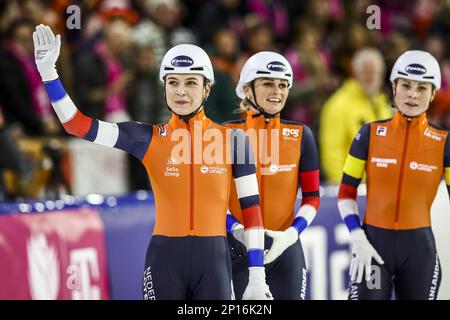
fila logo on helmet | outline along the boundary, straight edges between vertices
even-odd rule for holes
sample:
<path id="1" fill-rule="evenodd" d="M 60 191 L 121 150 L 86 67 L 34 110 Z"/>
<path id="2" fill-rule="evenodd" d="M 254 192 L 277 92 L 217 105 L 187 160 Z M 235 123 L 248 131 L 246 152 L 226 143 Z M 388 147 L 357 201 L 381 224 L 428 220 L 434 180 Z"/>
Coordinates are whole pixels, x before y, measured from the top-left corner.
<path id="1" fill-rule="evenodd" d="M 187 67 L 193 65 L 194 62 L 193 61 L 190 57 L 182 55 L 181 55 L 172 59 L 171 64 L 176 67 Z"/>
<path id="2" fill-rule="evenodd" d="M 407 66 L 406 65 L 405 71 L 410 74 L 421 75 L 426 73 L 426 68 L 420 64 L 411 64 Z"/>
<path id="3" fill-rule="evenodd" d="M 280 72 L 284 72 L 288 69 L 287 68 L 282 62 L 274 61 L 272 62 L 271 62 L 267 65 L 267 69 L 273 71 Z"/>

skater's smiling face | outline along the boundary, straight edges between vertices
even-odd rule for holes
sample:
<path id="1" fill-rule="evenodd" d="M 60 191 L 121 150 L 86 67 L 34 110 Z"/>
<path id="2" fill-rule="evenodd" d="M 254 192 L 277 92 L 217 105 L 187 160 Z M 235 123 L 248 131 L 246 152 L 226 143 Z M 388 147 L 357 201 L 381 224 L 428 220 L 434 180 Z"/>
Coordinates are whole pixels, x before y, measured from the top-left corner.
<path id="1" fill-rule="evenodd" d="M 254 92 L 252 90 L 250 85 L 244 86 L 244 92 L 248 99 L 257 104 L 266 112 L 270 114 L 275 114 L 280 112 L 284 108 L 286 100 L 288 96 L 289 92 L 289 85 L 288 81 L 283 79 L 269 78 L 259 78 L 254 80 Z M 256 96 L 256 100 L 253 94 L 253 92 Z"/>
<path id="2" fill-rule="evenodd" d="M 165 91 L 167 104 L 173 112 L 179 115 L 187 115 L 193 112 L 199 108 L 210 94 L 211 84 L 202 75 L 196 74 L 168 74 L 165 78 Z"/>
<path id="3" fill-rule="evenodd" d="M 435 95 L 435 91 L 432 84 L 428 82 L 421 82 L 407 79 L 399 78 L 393 84 L 394 101 L 398 109 L 404 116 L 411 117 L 416 117 L 427 111 L 428 108 Z"/>

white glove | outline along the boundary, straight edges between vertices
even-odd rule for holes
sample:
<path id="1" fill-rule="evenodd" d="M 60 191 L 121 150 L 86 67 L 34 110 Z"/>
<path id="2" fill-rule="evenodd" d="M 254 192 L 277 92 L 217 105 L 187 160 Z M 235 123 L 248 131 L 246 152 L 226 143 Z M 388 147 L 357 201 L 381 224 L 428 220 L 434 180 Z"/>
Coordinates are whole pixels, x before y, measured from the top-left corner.
<path id="1" fill-rule="evenodd" d="M 58 75 L 56 69 L 55 64 L 58 58 L 60 52 L 61 40 L 60 34 L 55 37 L 50 27 L 42 25 L 36 26 L 36 31 L 33 32 L 33 40 L 35 52 L 35 60 L 37 68 L 41 76 L 43 82 L 51 81 L 57 79 Z"/>
<path id="2" fill-rule="evenodd" d="M 273 297 L 270 291 L 269 287 L 266 283 L 265 276 L 265 267 L 249 267 L 249 282 L 244 292 L 242 299 L 245 300 L 273 300 Z"/>
<path id="3" fill-rule="evenodd" d="M 239 224 L 232 230 L 232 234 L 235 239 L 240 242 L 245 246 L 246 246 L 245 237 L 245 230 L 243 225 L 242 224 Z"/>
<path id="4" fill-rule="evenodd" d="M 296 228 L 290 227 L 284 231 L 279 231 L 265 230 L 265 234 L 270 237 L 274 239 L 271 247 L 265 255 L 264 258 L 264 264 L 270 263 L 277 259 L 286 249 L 292 245 L 297 241 L 299 236 Z"/>
<path id="5" fill-rule="evenodd" d="M 367 239 L 365 232 L 361 229 L 357 229 L 350 233 L 351 238 L 352 250 L 353 257 L 350 265 L 350 269 L 349 274 L 351 278 L 351 282 L 356 280 L 357 283 L 361 283 L 363 276 L 365 270 L 365 280 L 369 282 L 371 274 L 372 258 L 374 258 L 380 265 L 384 264 L 384 261 Z"/>

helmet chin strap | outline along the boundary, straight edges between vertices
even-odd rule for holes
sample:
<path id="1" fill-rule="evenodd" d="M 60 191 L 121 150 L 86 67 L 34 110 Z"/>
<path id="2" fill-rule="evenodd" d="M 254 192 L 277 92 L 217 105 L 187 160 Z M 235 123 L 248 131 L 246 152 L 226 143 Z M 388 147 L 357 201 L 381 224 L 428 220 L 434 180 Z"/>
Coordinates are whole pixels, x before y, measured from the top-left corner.
<path id="1" fill-rule="evenodd" d="M 253 80 L 250 84 L 250 85 L 253 95 L 255 102 L 255 103 L 252 101 L 247 97 L 245 99 L 249 104 L 259 112 L 259 114 L 256 114 L 252 115 L 252 118 L 263 116 L 266 118 L 271 119 L 269 118 L 274 118 L 280 114 L 281 110 L 273 114 L 268 113 L 257 103 L 255 89 L 254 85 L 254 81 Z"/>
<path id="2" fill-rule="evenodd" d="M 201 110 L 203 106 L 204 101 L 206 101 L 207 100 L 203 100 L 199 107 L 197 109 L 190 113 L 186 115 L 181 115 L 176 113 L 172 111 L 175 115 L 176 115 L 187 124 L 189 120 L 198 114 Z M 171 110 L 170 108 L 169 106 L 169 110 Z"/>
<path id="3" fill-rule="evenodd" d="M 176 115 L 187 124 L 189 120 L 198 114 L 201 110 L 204 104 L 204 102 L 208 99 L 203 98 L 201 103 L 194 111 L 190 113 L 185 115 L 181 115 L 172 110 L 169 105 L 167 101 L 167 99 L 165 83 L 164 84 L 164 96 L 165 102 L 167 107 L 170 112 Z M 203 88 L 207 87 L 206 86 L 206 84 L 204 78 L 203 79 Z"/>

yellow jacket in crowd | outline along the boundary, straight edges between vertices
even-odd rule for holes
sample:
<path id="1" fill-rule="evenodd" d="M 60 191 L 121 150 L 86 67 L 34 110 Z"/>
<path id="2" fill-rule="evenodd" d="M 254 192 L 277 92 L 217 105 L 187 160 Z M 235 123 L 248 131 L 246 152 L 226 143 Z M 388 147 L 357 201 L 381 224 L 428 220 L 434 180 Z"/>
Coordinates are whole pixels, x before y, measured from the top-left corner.
<path id="1" fill-rule="evenodd" d="M 392 117 L 392 109 L 388 101 L 387 96 L 381 93 L 376 94 L 370 99 L 368 95 L 364 92 L 362 86 L 354 79 L 348 79 L 344 83 L 325 103 L 321 113 L 319 137 L 320 150 L 322 169 L 325 175 L 327 182 L 338 184 L 341 180 L 343 167 L 353 139 L 362 125 L 373 121 L 387 119 Z"/>

